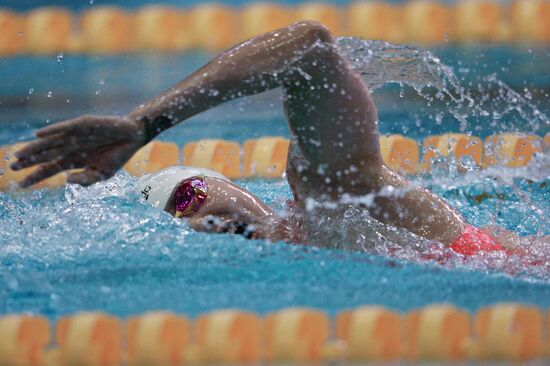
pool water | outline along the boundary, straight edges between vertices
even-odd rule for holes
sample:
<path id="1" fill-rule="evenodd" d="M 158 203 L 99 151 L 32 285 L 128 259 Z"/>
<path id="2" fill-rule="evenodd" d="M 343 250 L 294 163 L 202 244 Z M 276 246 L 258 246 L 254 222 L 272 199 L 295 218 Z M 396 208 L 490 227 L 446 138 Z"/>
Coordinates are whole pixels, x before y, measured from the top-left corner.
<path id="1" fill-rule="evenodd" d="M 240 308 L 263 313 L 289 306 L 312 306 L 332 313 L 362 304 L 383 304 L 402 312 L 435 302 L 448 302 L 472 311 L 494 302 L 515 301 L 550 307 L 550 248 L 536 248 L 537 266 L 531 266 L 497 257 L 475 258 L 467 262 L 457 257 L 442 265 L 434 261 L 425 261 L 406 251 L 391 255 L 378 251 L 368 253 L 246 240 L 239 236 L 200 233 L 190 230 L 185 223 L 142 203 L 134 187 L 135 179 L 122 171 L 110 180 L 87 188 L 69 186 L 59 190 L 24 193 L 0 193 L 0 313 L 35 312 L 54 318 L 79 311 L 98 310 L 124 316 L 155 309 L 167 309 L 192 315 L 219 308 Z M 209 56 L 198 54 L 190 56 L 141 56 L 101 57 L 66 56 L 62 59 L 20 57 L 0 60 L 0 78 L 5 86 L 0 92 L 0 145 L 30 138 L 33 128 L 82 113 L 121 113 L 165 88 L 203 63 Z M 529 167 L 517 169 L 498 168 L 459 175 L 453 162 L 445 162 L 430 176 L 412 178 L 439 194 L 477 226 L 497 224 L 523 235 L 550 235 L 550 162 L 547 156 L 539 156 Z M 280 107 L 280 92 L 275 91 L 247 100 L 237 101 L 201 115 L 160 137 L 181 144 L 201 138 L 221 138 L 238 141 L 268 135 L 289 136 Z M 484 77 L 495 72 L 543 113 L 548 113 L 549 70 L 547 50 L 536 50 L 523 59 L 516 50 L 484 49 L 479 56 L 466 56 L 453 68 L 475 70 L 461 73 L 462 85 L 483 83 Z M 446 104 L 428 104 L 410 88 L 394 85 L 380 89 L 374 96 L 379 107 L 382 133 L 401 133 L 419 140 L 430 134 L 465 131 L 460 122 L 445 114 L 440 118 L 436 115 Z M 465 130 L 481 137 L 500 131 L 521 131 L 544 135 L 550 128 L 544 121 L 535 123 L 513 111 L 494 124 L 482 115 L 471 118 Z M 238 182 L 281 211 L 292 194 L 284 180 L 239 180 Z M 523 62 L 523 79 L 500 69 L 509 60 Z M 444 62 L 462 57 L 465 51 L 450 48 L 437 51 Z"/>

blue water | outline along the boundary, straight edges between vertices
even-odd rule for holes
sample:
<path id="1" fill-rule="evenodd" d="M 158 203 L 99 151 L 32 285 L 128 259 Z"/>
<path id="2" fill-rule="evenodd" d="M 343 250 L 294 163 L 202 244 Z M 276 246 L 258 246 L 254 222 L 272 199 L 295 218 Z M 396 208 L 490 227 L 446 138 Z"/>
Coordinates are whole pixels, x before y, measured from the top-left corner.
<path id="1" fill-rule="evenodd" d="M 132 178 L 120 175 L 110 182 L 85 189 L 74 187 L 53 192 L 40 192 L 12 197 L 0 193 L 0 313 L 35 312 L 54 318 L 64 314 L 87 310 L 102 310 L 121 316 L 157 309 L 169 309 L 193 315 L 217 308 L 235 307 L 263 313 L 287 306 L 303 305 L 316 307 L 333 313 L 360 304 L 381 304 L 403 311 L 436 302 L 449 302 L 470 310 L 499 301 L 516 301 L 550 307 L 550 283 L 546 277 L 517 277 L 495 270 L 449 269 L 433 263 L 418 264 L 381 256 L 249 240 L 236 236 L 193 232 L 183 223 L 138 201 L 137 194 L 132 191 Z M 504 192 L 500 199 L 490 198 L 476 206 L 472 199 L 484 185 L 486 190 L 492 183 L 486 182 L 447 192 L 443 195 L 477 223 L 486 223 L 488 214 L 495 212 L 495 204 L 499 205 L 498 223 L 523 232 L 548 231 L 548 224 L 535 214 L 516 210 L 523 203 L 505 186 L 491 192 Z M 269 203 L 280 208 L 289 196 L 289 188 L 282 182 L 255 181 L 242 183 Z M 515 184 L 531 194 L 531 202 L 549 213 L 550 192 L 547 178 L 546 187 L 521 179 Z"/>
<path id="2" fill-rule="evenodd" d="M 110 181 L 87 188 L 72 186 L 57 190 L 15 194 L 0 193 L 0 313 L 31 312 L 43 314 L 53 319 L 65 314 L 88 310 L 100 310 L 123 316 L 155 309 L 168 309 L 193 315 L 217 308 L 236 307 L 264 313 L 287 306 L 305 305 L 320 308 L 332 313 L 362 304 L 383 304 L 402 312 L 434 302 L 448 302 L 472 311 L 489 304 L 502 301 L 517 301 L 547 308 L 550 304 L 550 263 L 535 268 L 482 262 L 447 265 L 376 255 L 247 240 L 238 236 L 198 233 L 189 229 L 186 224 L 140 202 L 133 188 L 134 178 L 121 173 Z M 18 57 L 0 60 L 0 144 L 29 139 L 34 128 L 82 113 L 122 113 L 180 79 L 207 59 L 208 55 L 189 55 L 100 57 L 66 56 L 62 59 Z M 522 234 L 550 234 L 550 173 L 548 161 L 540 157 L 531 167 L 517 170 L 498 168 L 488 172 L 459 175 L 452 165 L 432 176 L 418 178 L 418 182 L 439 193 L 476 225 L 498 224 Z M 484 75 L 494 73 L 521 93 L 526 86 L 533 96 L 531 102 L 548 114 L 549 78 L 548 50 L 542 49 L 523 59 L 520 50 L 494 49 L 471 50 L 443 49 L 438 51 L 444 62 L 450 61 L 466 86 L 470 82 L 474 91 Z M 195 118 L 160 137 L 181 144 L 200 138 L 213 137 L 238 141 L 266 135 L 288 136 L 280 105 L 280 93 L 276 91 L 248 100 L 238 101 Z M 429 106 L 410 89 L 392 86 L 376 92 L 375 98 L 380 110 L 381 130 L 387 133 L 401 133 L 419 140 L 430 134 L 464 130 L 450 115 L 438 122 L 433 113 L 442 106 Z M 507 115 L 496 125 L 485 122 L 483 116 L 471 118 L 466 130 L 483 137 L 495 131 L 525 131 L 542 135 L 548 131 L 548 124 L 535 125 L 512 114 Z M 280 211 L 291 196 L 285 181 L 238 181 Z M 522 65 L 520 74 L 499 70 L 510 60 Z"/>

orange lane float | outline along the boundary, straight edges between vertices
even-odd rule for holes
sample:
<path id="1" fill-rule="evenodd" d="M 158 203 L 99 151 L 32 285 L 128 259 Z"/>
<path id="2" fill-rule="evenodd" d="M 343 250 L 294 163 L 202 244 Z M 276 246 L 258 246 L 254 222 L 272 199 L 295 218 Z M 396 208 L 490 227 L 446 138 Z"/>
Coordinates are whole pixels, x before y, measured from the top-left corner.
<path id="1" fill-rule="evenodd" d="M 267 316 L 264 321 L 265 333 L 265 353 L 266 361 L 272 363 L 316 363 L 321 361 L 323 357 L 324 346 L 329 334 L 329 321 L 327 315 L 323 312 L 311 309 L 303 308 L 288 308 Z"/>
<path id="2" fill-rule="evenodd" d="M 493 1 L 463 0 L 456 3 L 454 10 L 454 24 L 453 39 L 460 42 L 472 42 L 494 41 L 499 38 L 499 28 L 509 28 L 503 22 L 503 10 L 500 4 Z"/>
<path id="3" fill-rule="evenodd" d="M 475 320 L 475 329 L 478 337 L 477 344 L 476 357 L 480 359 L 493 360 L 514 360 L 519 361 L 541 357 L 542 355 L 542 346 L 543 322 L 542 315 L 539 309 L 535 307 L 518 304 L 500 304 L 482 309 L 477 313 Z"/>
<path id="4" fill-rule="evenodd" d="M 39 366 L 43 364 L 44 360 L 44 351 L 50 340 L 49 324 L 45 318 L 36 316 L 24 315 L 7 315 L 0 318 L 0 365 L 14 365 Z"/>
<path id="5" fill-rule="evenodd" d="M 219 364 L 256 364 L 260 362 L 261 352 L 261 322 L 258 316 L 254 314 L 235 310 L 223 310 L 207 314 L 199 317 L 196 321 L 196 335 L 198 351 L 198 359 L 200 363 Z"/>
<path id="6" fill-rule="evenodd" d="M 380 137 L 380 149 L 382 157 L 388 167 L 399 172 L 410 173 L 418 172 L 419 166 L 419 149 L 415 140 L 396 134 L 394 135 L 386 135 Z"/>
<path id="7" fill-rule="evenodd" d="M 435 2 L 428 2 L 421 0 L 415 0 L 406 3 L 403 7 L 403 22 L 405 38 L 403 41 L 428 45 L 440 43 L 443 43 L 452 29 L 450 19 L 450 10 L 442 4 Z"/>
<path id="8" fill-rule="evenodd" d="M 8 10 L 0 9 L 0 56 L 7 56 L 15 54 L 23 49 L 24 23 L 19 15 Z"/>
<path id="9" fill-rule="evenodd" d="M 401 330 L 400 317 L 397 313 L 389 311 L 385 308 L 376 306 L 367 306 L 340 313 L 336 319 L 336 336 L 340 339 L 346 342 L 346 355 L 347 361 L 352 363 L 392 361 L 400 358 L 401 338 Z"/>
<path id="10" fill-rule="evenodd" d="M 15 153 L 24 147 L 27 143 L 16 143 L 16 144 L 4 146 L 0 146 L 0 171 L 4 172 L 0 176 L 0 191 L 7 190 L 15 190 L 19 189 L 17 185 L 20 182 L 28 175 L 37 169 L 37 167 L 32 167 L 17 171 L 12 171 L 9 167 L 13 162 L 17 161 Z M 63 172 L 54 176 L 32 186 L 30 189 L 55 188 L 65 185 L 66 181 L 67 173 Z"/>
<path id="11" fill-rule="evenodd" d="M 184 361 L 184 352 L 189 340 L 189 327 L 188 320 L 184 317 L 176 315 L 170 312 L 150 312 L 137 317 L 129 318 L 126 324 L 128 365 L 181 365 Z"/>
<path id="12" fill-rule="evenodd" d="M 290 10 L 284 6 L 273 3 L 252 3 L 244 7 L 241 11 L 240 21 L 241 27 L 241 38 L 242 40 L 250 38 L 256 35 L 286 26 L 294 21 L 294 17 Z"/>
<path id="13" fill-rule="evenodd" d="M 244 152 L 243 161 L 244 159 L 244 176 L 249 177 L 256 176 L 274 178 L 280 178 L 286 169 L 287 157 L 290 141 L 281 137 L 262 137 L 264 138 L 249 140 L 245 141 L 243 146 Z"/>
<path id="14" fill-rule="evenodd" d="M 193 45 L 198 48 L 214 51 L 230 47 L 239 40 L 237 16 L 234 10 L 221 4 L 208 3 L 195 6 L 191 11 L 188 19 L 193 40 Z"/>
<path id="15" fill-rule="evenodd" d="M 396 6 L 382 2 L 355 2 L 348 7 L 347 16 L 347 25 L 346 34 L 367 39 L 381 40 L 398 43 L 403 42 L 402 19 L 402 7 Z"/>
<path id="16" fill-rule="evenodd" d="M 126 52 L 132 50 L 134 46 L 133 27 L 133 20 L 130 14 L 119 8 L 107 6 L 95 8 L 84 13 L 82 17 L 81 22 L 83 37 L 83 43 L 84 51 L 95 53 L 115 53 Z"/>
<path id="17" fill-rule="evenodd" d="M 31 53 L 42 54 L 49 54 L 67 51 L 71 48 L 71 40 L 72 16 L 70 12 L 62 8 L 52 7 L 47 7 L 34 10 L 27 14 L 25 22 L 25 28 L 23 35 L 27 51 Z"/>
<path id="18" fill-rule="evenodd" d="M 503 164 L 509 167 L 520 167 L 528 165 L 535 153 L 542 153 L 542 143 L 541 138 L 537 136 L 515 133 L 506 133 L 497 135 L 490 136 L 485 139 L 485 154 L 484 165 L 488 166 L 496 164 Z"/>
<path id="19" fill-rule="evenodd" d="M 509 12 L 509 21 L 512 34 L 513 40 L 519 41 L 550 42 L 550 1 L 544 0 L 517 0 L 512 2 Z"/>
<path id="20" fill-rule="evenodd" d="M 125 164 L 124 168 L 131 174 L 138 177 L 147 174 L 152 173 L 171 166 L 177 165 L 179 162 L 179 147 L 173 143 L 154 141 L 149 143 L 137 151 L 131 159 Z"/>
<path id="21" fill-rule="evenodd" d="M 191 47 L 192 43 L 192 39 L 189 25 L 185 13 L 173 8 L 155 5 L 141 8 L 136 14 L 134 19 L 136 24 L 134 24 L 136 48 L 143 51 L 153 50 L 166 51 L 174 51 L 187 49 Z"/>
<path id="22" fill-rule="evenodd" d="M 208 168 L 218 172 L 230 178 L 237 178 L 241 177 L 240 162 L 240 146 L 236 143 L 224 140 L 210 139 L 206 139 L 186 144 L 183 149 L 183 165 L 194 167 Z"/>
<path id="23" fill-rule="evenodd" d="M 447 157 L 452 156 L 458 164 L 466 157 L 474 161 L 476 165 L 482 166 L 483 146 L 481 139 L 477 137 L 464 134 L 449 133 L 447 134 L 432 136 L 427 137 L 423 143 L 423 149 L 424 153 L 422 166 L 425 171 L 429 170 L 432 163 L 432 159 L 439 157 Z"/>
<path id="24" fill-rule="evenodd" d="M 57 323 L 56 331 L 57 349 L 53 351 L 54 355 L 51 359 L 56 361 L 55 364 L 62 365 L 103 366 L 118 366 L 122 360 L 121 341 L 121 332 L 119 320 L 117 318 L 100 313 L 81 313 L 73 316 L 61 318 Z"/>
<path id="25" fill-rule="evenodd" d="M 301 20 L 310 20 L 317 21 L 323 24 L 335 35 L 342 35 L 342 21 L 339 7 L 323 3 L 311 2 L 313 3 L 306 3 L 298 7 L 297 12 L 297 17 L 296 21 Z"/>
<path id="26" fill-rule="evenodd" d="M 471 327 L 471 322 L 469 314 L 450 305 L 436 305 L 428 306 L 420 310 L 410 312 L 406 316 L 404 322 L 404 326 L 407 342 L 405 354 L 407 358 L 412 361 L 454 361 L 464 359 L 467 355 L 468 347 L 470 343 Z"/>

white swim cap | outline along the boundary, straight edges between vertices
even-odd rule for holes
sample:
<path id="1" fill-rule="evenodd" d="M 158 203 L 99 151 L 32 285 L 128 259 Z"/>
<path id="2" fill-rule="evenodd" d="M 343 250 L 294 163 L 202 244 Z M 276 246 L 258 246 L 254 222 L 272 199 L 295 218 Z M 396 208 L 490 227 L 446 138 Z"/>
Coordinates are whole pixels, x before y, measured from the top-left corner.
<path id="1" fill-rule="evenodd" d="M 185 179 L 195 176 L 214 177 L 226 180 L 230 180 L 221 174 L 211 170 L 203 168 L 199 168 L 180 166 L 173 166 L 154 173 L 146 175 L 140 178 L 137 183 L 137 188 L 146 201 L 155 207 L 160 208 L 164 210 L 172 194 L 180 182 Z"/>

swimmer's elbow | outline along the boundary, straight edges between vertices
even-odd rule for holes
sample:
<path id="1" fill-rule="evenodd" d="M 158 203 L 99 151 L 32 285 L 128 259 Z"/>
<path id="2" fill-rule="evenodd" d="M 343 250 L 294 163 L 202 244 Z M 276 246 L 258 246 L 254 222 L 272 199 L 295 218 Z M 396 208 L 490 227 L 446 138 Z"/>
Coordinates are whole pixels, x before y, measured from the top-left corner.
<path id="1" fill-rule="evenodd" d="M 307 20 L 303 20 L 292 24 L 288 27 L 299 29 L 308 38 L 315 41 L 320 41 L 326 43 L 334 43 L 334 36 L 326 26 L 321 23 L 317 21 Z"/>

